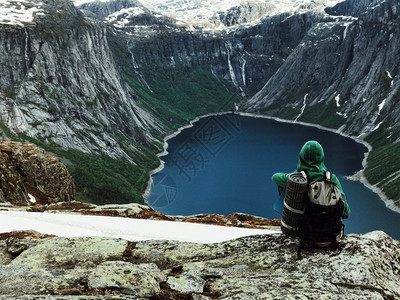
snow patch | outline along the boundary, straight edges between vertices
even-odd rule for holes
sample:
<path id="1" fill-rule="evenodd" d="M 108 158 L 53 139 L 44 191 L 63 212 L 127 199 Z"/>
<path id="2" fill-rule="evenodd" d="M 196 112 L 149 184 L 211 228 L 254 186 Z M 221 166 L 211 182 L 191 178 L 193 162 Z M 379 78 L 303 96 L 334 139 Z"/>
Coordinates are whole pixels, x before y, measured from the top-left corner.
<path id="1" fill-rule="evenodd" d="M 144 14 L 145 14 L 145 11 L 141 8 L 137 7 L 133 7 L 131 8 L 121 9 L 121 10 L 110 15 L 106 18 L 106 21 L 113 24 L 114 27 L 117 27 L 122 28 L 127 26 L 130 22 L 130 18 Z"/>
<path id="2" fill-rule="evenodd" d="M 251 4 L 247 1 L 241 0 L 153 0 L 141 0 L 140 3 L 152 11 L 163 14 L 176 20 L 182 25 L 200 27 L 204 30 L 218 32 L 227 28 L 221 23 L 219 18 L 222 13 L 226 12 L 230 9 Z M 286 13 L 293 14 L 301 13 L 312 9 L 317 11 L 321 11 L 328 6 L 332 6 L 344 0 L 333 0 L 329 1 L 321 0 L 317 1 L 313 0 L 252 0 L 251 5 L 263 7 L 267 9 L 267 13 L 252 21 L 246 23 L 249 25 L 259 23 L 264 17 Z M 75 0 L 74 3 L 78 6 L 84 3 L 92 2 L 95 0 Z M 101 0 L 102 3 L 107 0 Z"/>
<path id="3" fill-rule="evenodd" d="M 378 129 L 381 125 L 383 122 L 382 120 L 381 122 L 376 125 L 375 128 L 372 129 L 372 131 L 374 131 Z"/>
<path id="4" fill-rule="evenodd" d="M 98 1 L 99 2 L 108 2 L 111 0 L 73 0 L 74 4 L 77 6 L 87 3 Z"/>
<path id="5" fill-rule="evenodd" d="M 340 98 L 340 94 L 339 94 L 335 96 L 336 106 L 336 107 L 340 107 L 340 102 L 339 104 Z"/>
<path id="6" fill-rule="evenodd" d="M 32 203 L 36 203 L 36 199 L 33 195 L 29 194 L 28 195 L 29 201 Z"/>
<path id="7" fill-rule="evenodd" d="M 336 112 L 336 114 L 346 119 L 348 118 L 348 115 L 346 113 Z"/>
<path id="8" fill-rule="evenodd" d="M 379 113 L 380 113 L 383 108 L 385 104 L 387 99 L 386 98 L 378 105 Z"/>
<path id="9" fill-rule="evenodd" d="M 42 9 L 43 3 L 36 3 L 32 1 L 26 0 L 21 0 L 17 1 L 11 0 L 0 0 L 0 24 L 24 27 L 34 22 L 35 16 L 44 14 L 44 10 Z"/>
<path id="10" fill-rule="evenodd" d="M 186 223 L 170 221 L 161 221 L 115 217 L 95 216 L 65 214 L 5 211 L 0 211 L 0 232 L 9 232 L 15 230 L 34 230 L 44 234 L 51 234 L 59 236 L 68 237 L 98 236 L 103 237 L 120 238 L 133 241 L 146 240 L 176 240 L 184 242 L 205 243 L 216 243 L 230 240 L 245 236 L 270 234 L 278 232 L 276 231 L 261 229 L 252 229 L 190 223 Z"/>

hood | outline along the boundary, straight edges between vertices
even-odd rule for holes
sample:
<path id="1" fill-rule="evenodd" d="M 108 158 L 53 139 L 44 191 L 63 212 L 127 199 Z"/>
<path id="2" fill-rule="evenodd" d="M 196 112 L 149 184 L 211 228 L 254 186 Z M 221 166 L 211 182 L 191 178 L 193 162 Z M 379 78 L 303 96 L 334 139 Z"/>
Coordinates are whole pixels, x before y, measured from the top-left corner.
<path id="1" fill-rule="evenodd" d="M 320 143 L 316 141 L 307 141 L 303 146 L 299 154 L 299 160 L 297 168 L 298 171 L 302 170 L 306 170 L 310 173 L 322 173 L 327 170 L 327 169 L 324 163 L 324 151 Z M 312 174 L 309 175 L 312 177 Z"/>

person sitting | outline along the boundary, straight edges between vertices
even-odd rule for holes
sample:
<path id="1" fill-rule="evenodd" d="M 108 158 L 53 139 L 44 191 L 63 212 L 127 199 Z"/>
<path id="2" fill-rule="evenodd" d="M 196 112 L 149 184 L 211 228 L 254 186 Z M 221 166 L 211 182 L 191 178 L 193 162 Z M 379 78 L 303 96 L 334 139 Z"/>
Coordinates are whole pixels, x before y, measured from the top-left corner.
<path id="1" fill-rule="evenodd" d="M 306 171 L 311 181 L 316 180 L 322 180 L 327 169 L 324 163 L 324 157 L 325 159 L 324 151 L 320 143 L 312 140 L 305 143 L 301 149 L 299 155 L 299 159 L 296 172 Z M 285 189 L 290 173 L 279 172 L 272 175 L 273 182 L 277 184 L 279 190 L 280 196 L 274 204 L 274 210 L 281 214 L 283 210 L 283 205 L 285 193 Z M 350 216 L 351 212 L 341 185 L 336 175 L 332 174 L 331 181 L 337 184 L 339 188 L 341 195 L 345 205 L 343 214 L 342 218 L 345 219 Z"/>

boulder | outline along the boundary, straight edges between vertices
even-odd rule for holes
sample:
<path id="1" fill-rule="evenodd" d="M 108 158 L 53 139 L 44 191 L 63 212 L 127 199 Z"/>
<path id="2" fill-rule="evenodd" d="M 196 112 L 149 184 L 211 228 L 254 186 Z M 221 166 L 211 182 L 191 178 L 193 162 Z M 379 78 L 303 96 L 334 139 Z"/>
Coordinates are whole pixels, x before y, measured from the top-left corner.
<path id="1" fill-rule="evenodd" d="M 53 203 L 61 201 L 72 201 L 75 197 L 75 187 L 73 179 L 64 164 L 60 162 L 57 158 L 30 143 L 20 143 L 9 141 L 0 141 L 0 202 L 9 202 L 15 204 L 44 204 Z"/>

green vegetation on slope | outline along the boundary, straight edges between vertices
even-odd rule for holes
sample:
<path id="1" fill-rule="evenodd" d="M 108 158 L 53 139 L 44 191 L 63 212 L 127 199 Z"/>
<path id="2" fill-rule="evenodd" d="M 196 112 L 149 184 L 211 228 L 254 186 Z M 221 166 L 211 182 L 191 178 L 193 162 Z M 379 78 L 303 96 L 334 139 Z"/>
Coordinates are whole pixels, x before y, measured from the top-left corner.
<path id="1" fill-rule="evenodd" d="M 393 128 L 391 120 L 385 120 L 378 129 L 375 130 L 367 136 L 366 140 L 372 145 L 372 149 L 369 154 L 367 164 L 365 171 L 365 176 L 370 183 L 376 185 L 385 193 L 387 197 L 395 201 L 395 203 L 400 207 L 400 142 L 398 142 L 399 135 L 400 133 Z"/>
<path id="2" fill-rule="evenodd" d="M 13 140 L 20 141 L 28 141 L 48 151 L 53 153 L 64 162 L 74 179 L 77 191 L 77 198 L 82 201 L 89 202 L 100 205 L 103 204 L 122 203 L 121 204 L 134 202 L 143 203 L 143 199 L 142 194 L 146 188 L 149 178 L 148 171 L 158 166 L 159 161 L 155 154 L 150 150 L 146 149 L 141 153 L 137 154 L 135 161 L 139 164 L 135 165 L 124 159 L 115 159 L 103 154 L 87 153 L 75 150 L 62 150 L 56 145 L 50 145 L 25 135 L 24 133 L 17 136 L 13 136 Z"/>
<path id="3" fill-rule="evenodd" d="M 214 77 L 211 72 L 204 70 L 207 68 L 198 66 L 193 69 L 186 69 L 182 66 L 169 67 L 167 66 L 155 66 L 146 70 L 144 76 L 152 91 L 143 86 L 136 77 L 125 74 L 125 80 L 139 94 L 139 104 L 147 110 L 152 112 L 167 128 L 175 129 L 193 119 L 197 116 L 213 112 L 226 111 L 230 109 L 234 102 L 240 101 L 240 97 L 235 93 L 232 87 L 227 83 Z"/>
<path id="4" fill-rule="evenodd" d="M 98 204 L 127 203 L 135 202 L 139 203 L 143 203 L 142 193 L 146 188 L 149 177 L 146 169 L 132 164 L 125 159 L 113 159 L 106 155 L 100 155 L 82 152 L 74 150 L 62 151 L 63 157 L 68 159 L 72 164 L 66 164 L 75 181 L 77 192 L 77 197 L 81 200 Z"/>
<path id="5" fill-rule="evenodd" d="M 324 127 L 337 129 L 338 128 L 345 123 L 345 119 L 341 116 L 336 113 L 336 104 L 334 100 L 322 101 L 312 106 L 308 106 L 303 113 L 299 119 L 300 121 L 317 124 L 324 126 Z"/>
<path id="6" fill-rule="evenodd" d="M 400 141 L 389 145 L 387 142 L 388 140 L 384 131 L 382 129 L 377 133 L 373 133 L 368 137 L 368 141 L 372 143 L 373 148 L 369 154 L 367 163 L 367 167 L 364 174 L 370 183 L 378 186 L 386 195 L 388 197 L 396 202 L 396 204 L 400 206 Z"/>

